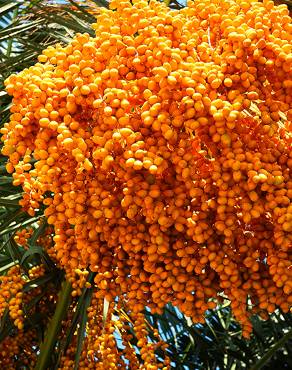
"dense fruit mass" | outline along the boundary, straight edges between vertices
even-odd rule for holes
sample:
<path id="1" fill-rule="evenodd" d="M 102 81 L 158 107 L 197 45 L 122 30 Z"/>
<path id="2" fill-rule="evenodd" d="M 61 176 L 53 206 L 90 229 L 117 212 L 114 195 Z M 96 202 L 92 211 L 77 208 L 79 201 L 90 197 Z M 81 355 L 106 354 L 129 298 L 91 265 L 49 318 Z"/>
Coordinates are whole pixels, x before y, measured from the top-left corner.
<path id="1" fill-rule="evenodd" d="M 292 82 L 291 77 L 292 55 L 292 25 L 286 5 L 274 6 L 273 1 L 236 0 L 206 0 L 191 2 L 182 10 L 170 10 L 163 2 L 131 1 L 111 1 L 111 10 L 100 9 L 94 26 L 96 37 L 78 33 L 67 47 L 59 45 L 44 50 L 36 65 L 8 78 L 5 89 L 13 96 L 11 120 L 2 130 L 4 145 L 2 153 L 10 157 L 6 169 L 13 174 L 14 184 L 23 186 L 24 194 L 21 204 L 31 215 L 44 203 L 48 222 L 54 229 L 54 247 L 50 253 L 71 278 L 78 271 L 96 271 L 94 299 L 112 301 L 117 296 L 137 315 L 146 305 L 158 313 L 170 301 L 195 322 L 203 321 L 205 311 L 216 306 L 217 299 L 229 299 L 235 316 L 243 326 L 243 334 L 248 337 L 252 329 L 249 318 L 256 311 L 264 316 L 279 307 L 286 313 L 291 305 L 292 183 Z"/>
<path id="2" fill-rule="evenodd" d="M 4 369 L 13 370 L 21 367 L 26 369 L 34 368 L 39 348 L 39 333 L 35 328 L 29 327 L 27 317 L 29 317 L 31 321 L 44 315 L 47 319 L 51 319 L 57 296 L 57 291 L 54 284 L 49 283 L 48 289 L 48 293 L 43 291 L 37 284 L 37 279 L 42 277 L 45 273 L 45 268 L 43 264 L 32 267 L 25 272 L 23 272 L 18 264 L 10 268 L 5 276 L 0 276 L 0 309 L 1 327 L 0 350 L 0 364 Z M 4 324 L 6 320 L 5 316 L 9 316 L 12 327 L 10 334 L 5 333 L 7 329 Z M 31 304 L 34 300 L 35 305 Z"/>

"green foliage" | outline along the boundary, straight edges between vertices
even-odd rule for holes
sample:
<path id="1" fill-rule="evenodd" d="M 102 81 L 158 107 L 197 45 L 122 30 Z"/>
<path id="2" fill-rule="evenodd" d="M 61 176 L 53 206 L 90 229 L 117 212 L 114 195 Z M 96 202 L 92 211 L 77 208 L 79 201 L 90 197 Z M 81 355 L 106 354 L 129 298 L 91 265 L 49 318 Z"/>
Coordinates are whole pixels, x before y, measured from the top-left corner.
<path id="1" fill-rule="evenodd" d="M 193 325 L 188 318 L 184 317 L 177 309 L 170 305 L 166 307 L 163 315 L 156 315 L 146 312 L 146 316 L 152 327 L 159 329 L 163 333 L 163 337 L 169 345 L 168 353 L 174 364 L 176 369 L 242 369 L 258 369 L 262 368 L 269 369 L 273 367 L 281 369 L 292 366 L 291 356 L 292 332 L 292 320 L 291 315 L 277 311 L 270 316 L 269 320 L 265 321 L 256 316 L 252 318 L 254 330 L 250 340 L 242 339 L 240 326 L 233 318 L 228 303 L 218 307 L 214 310 L 208 312 L 206 316 L 206 323 Z M 280 342 L 279 347 L 273 347 Z"/>

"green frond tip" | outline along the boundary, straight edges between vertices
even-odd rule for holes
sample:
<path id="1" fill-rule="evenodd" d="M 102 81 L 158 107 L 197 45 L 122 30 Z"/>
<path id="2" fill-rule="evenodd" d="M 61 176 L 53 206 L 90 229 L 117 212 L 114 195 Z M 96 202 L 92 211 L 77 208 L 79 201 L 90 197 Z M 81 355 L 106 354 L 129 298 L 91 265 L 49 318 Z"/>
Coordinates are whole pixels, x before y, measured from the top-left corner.
<path id="1" fill-rule="evenodd" d="M 56 308 L 54 315 L 50 321 L 47 328 L 44 339 L 40 347 L 40 353 L 38 357 L 36 366 L 34 370 L 46 370 L 50 364 L 50 360 L 55 347 L 56 341 L 61 329 L 61 325 L 63 320 L 66 316 L 68 309 L 70 305 L 71 299 L 72 285 L 67 281 L 63 281 L 62 287 L 60 291 Z"/>
<path id="2" fill-rule="evenodd" d="M 290 330 L 272 346 L 270 348 L 259 360 L 256 364 L 251 367 L 250 370 L 259 370 L 263 368 L 270 359 L 275 353 L 278 350 L 291 338 L 292 338 L 292 330 Z"/>

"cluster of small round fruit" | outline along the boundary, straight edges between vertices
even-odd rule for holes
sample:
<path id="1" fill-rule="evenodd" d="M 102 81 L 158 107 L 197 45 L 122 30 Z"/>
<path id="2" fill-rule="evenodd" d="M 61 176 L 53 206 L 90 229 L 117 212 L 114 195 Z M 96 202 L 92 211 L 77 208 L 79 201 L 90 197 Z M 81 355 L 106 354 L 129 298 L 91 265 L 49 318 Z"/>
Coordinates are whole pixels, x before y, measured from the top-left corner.
<path id="1" fill-rule="evenodd" d="M 94 282 L 96 298 L 105 298 L 110 302 L 117 296 L 124 300 L 131 311 L 140 312 L 146 305 L 156 312 L 161 312 L 166 303 L 171 302 L 195 322 L 203 321 L 205 310 L 215 307 L 219 292 L 231 301 L 234 315 L 243 324 L 243 335 L 248 336 L 252 329 L 249 320 L 251 312 L 268 313 L 279 307 L 287 313 L 292 301 L 291 289 L 292 199 L 291 101 L 292 31 L 291 20 L 286 5 L 275 6 L 271 0 L 213 0 L 191 1 L 182 10 L 171 10 L 164 4 L 154 0 L 113 1 L 109 4 L 112 10 L 100 9 L 94 26 L 96 37 L 78 33 L 68 45 L 47 48 L 39 58 L 39 63 L 6 80 L 6 89 L 13 97 L 10 121 L 1 129 L 4 143 L 2 154 L 9 156 L 7 171 L 13 174 L 14 184 L 23 186 L 24 194 L 21 204 L 31 215 L 44 203 L 48 222 L 54 229 L 54 250 L 56 261 L 72 277 L 76 270 L 97 272 Z"/>

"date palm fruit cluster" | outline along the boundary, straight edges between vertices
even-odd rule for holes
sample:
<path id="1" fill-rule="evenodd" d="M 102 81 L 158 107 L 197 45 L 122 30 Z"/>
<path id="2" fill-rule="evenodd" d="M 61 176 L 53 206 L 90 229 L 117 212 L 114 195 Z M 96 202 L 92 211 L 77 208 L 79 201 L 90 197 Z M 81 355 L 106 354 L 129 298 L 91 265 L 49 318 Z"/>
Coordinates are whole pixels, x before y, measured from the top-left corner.
<path id="1" fill-rule="evenodd" d="M 12 266 L 6 275 L 0 276 L 0 317 L 4 317 L 2 316 L 7 308 L 9 315 L 13 321 L 14 325 L 20 330 L 24 329 L 23 328 L 23 312 L 21 308 L 22 304 L 22 298 L 23 296 L 22 289 L 25 282 L 22 278 L 19 266 Z"/>
<path id="2" fill-rule="evenodd" d="M 117 297 L 126 304 L 130 312 L 139 314 L 146 305 L 154 312 L 161 312 L 166 303 L 171 302 L 195 322 L 203 322 L 205 310 L 215 307 L 218 300 L 225 298 L 230 300 L 234 315 L 242 325 L 244 336 L 248 337 L 251 331 L 250 314 L 258 313 L 264 316 L 279 307 L 286 313 L 292 303 L 291 258 L 292 230 L 292 78 L 292 26 L 287 7 L 268 0 L 213 0 L 191 1 L 182 10 L 171 10 L 165 4 L 152 0 L 114 1 L 110 3 L 110 10 L 100 8 L 94 28 L 97 35 L 77 34 L 67 46 L 48 47 L 39 57 L 39 63 L 6 80 L 6 90 L 13 98 L 10 121 L 1 130 L 4 143 L 2 153 L 8 156 L 7 171 L 13 174 L 14 184 L 22 186 L 24 193 L 21 205 L 31 215 L 44 204 L 48 222 L 54 229 L 53 255 L 59 265 L 72 278 L 76 270 L 95 272 L 94 299 L 112 300 Z"/>
<path id="3" fill-rule="evenodd" d="M 140 369 L 155 370 L 161 369 L 164 370 L 170 369 L 170 361 L 165 355 L 164 351 L 167 346 L 159 337 L 159 334 L 153 330 L 154 336 L 150 342 L 148 338 L 149 324 L 145 320 L 144 313 L 131 313 L 130 316 L 122 309 L 121 305 L 115 308 L 113 301 L 110 305 L 109 312 L 112 319 L 108 320 L 104 326 L 100 325 L 103 320 L 103 315 L 102 310 L 103 304 L 102 299 L 93 298 L 88 309 L 88 329 L 86 337 L 84 338 L 83 349 L 80 358 L 78 369 L 84 370 L 93 368 L 100 370 L 105 370 L 127 369 L 136 370 Z M 75 336 L 71 342 L 69 347 L 64 355 L 61 359 L 59 370 L 71 370 L 74 366 L 77 343 Z M 164 352 L 164 357 L 156 358 L 156 350 L 162 355 Z M 132 341 L 133 337 L 133 330 L 135 333 L 135 342 Z M 138 356 L 135 347 L 139 348 Z M 116 310 L 119 310 L 118 316 Z"/>
<path id="4" fill-rule="evenodd" d="M 38 317 L 39 323 L 42 316 L 47 320 L 52 316 L 58 292 L 51 283 L 47 292 L 44 292 L 35 282 L 45 274 L 45 266 L 41 264 L 29 268 L 25 273 L 18 264 L 14 266 L 7 271 L 6 275 L 0 276 L 0 315 L 1 329 L 0 352 L 0 364 L 4 369 L 13 370 L 22 367 L 29 368 L 33 367 L 36 363 L 37 354 L 39 347 L 40 336 L 38 330 L 29 325 Z M 9 335 L 5 335 L 6 328 L 3 324 L 6 320 L 5 316 L 8 316 L 13 328 Z M 35 300 L 35 305 L 30 304 Z M 30 228 L 26 233 L 30 234 Z"/>

